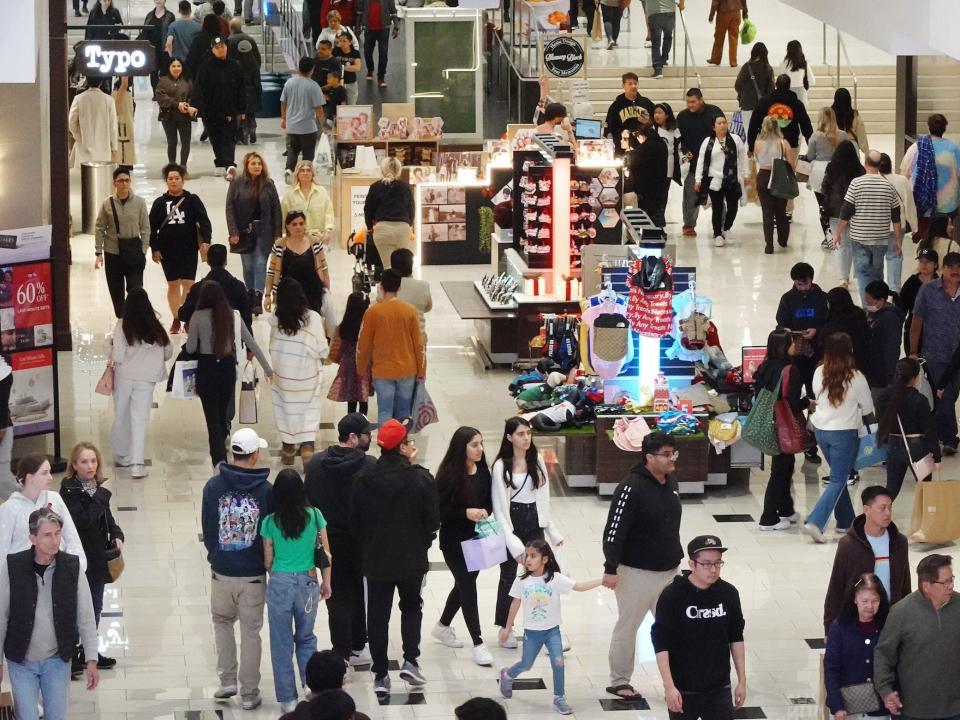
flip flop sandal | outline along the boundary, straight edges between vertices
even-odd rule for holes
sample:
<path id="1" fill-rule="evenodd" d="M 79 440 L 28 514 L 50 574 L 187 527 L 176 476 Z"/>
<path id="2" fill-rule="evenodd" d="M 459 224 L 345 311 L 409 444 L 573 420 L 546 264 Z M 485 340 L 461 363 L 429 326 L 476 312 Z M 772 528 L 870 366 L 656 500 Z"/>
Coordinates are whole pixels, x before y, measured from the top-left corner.
<path id="1" fill-rule="evenodd" d="M 622 700 L 635 700 L 642 699 L 642 694 L 638 693 L 631 685 L 627 684 L 612 686 L 606 688 L 606 692 L 615 696 Z M 625 695 L 620 693 L 625 690 L 629 690 L 631 694 Z"/>

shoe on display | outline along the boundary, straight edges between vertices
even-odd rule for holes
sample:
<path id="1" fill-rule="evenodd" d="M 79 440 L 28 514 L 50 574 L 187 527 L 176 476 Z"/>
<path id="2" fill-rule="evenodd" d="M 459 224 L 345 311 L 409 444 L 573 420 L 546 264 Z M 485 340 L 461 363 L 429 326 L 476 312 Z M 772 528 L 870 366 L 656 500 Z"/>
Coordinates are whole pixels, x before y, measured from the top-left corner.
<path id="1" fill-rule="evenodd" d="M 722 235 L 718 235 L 714 237 L 713 242 L 714 247 L 724 247 L 726 243 Z"/>
<path id="2" fill-rule="evenodd" d="M 242 709 L 246 711 L 254 710 L 262 704 L 262 698 L 258 693 L 257 695 L 246 697 L 242 699 L 241 704 Z"/>
<path id="3" fill-rule="evenodd" d="M 501 694 L 504 698 L 510 699 L 513 693 L 512 688 L 513 679 L 506 673 L 508 669 L 505 667 L 500 669 L 499 678 L 499 687 Z"/>
<path id="4" fill-rule="evenodd" d="M 237 686 L 233 685 L 221 686 L 218 690 L 214 692 L 214 698 L 218 700 L 224 700 L 233 697 L 237 694 L 238 690 Z"/>
<path id="5" fill-rule="evenodd" d="M 485 645 L 482 643 L 473 647 L 473 660 L 477 665 L 484 666 L 491 666 L 495 660 Z"/>
<path id="6" fill-rule="evenodd" d="M 553 705 L 557 712 L 563 715 L 569 715 L 573 714 L 573 710 L 563 696 L 556 696 L 553 701 Z"/>
<path id="7" fill-rule="evenodd" d="M 362 665 L 369 665 L 372 661 L 368 646 L 366 646 L 359 651 L 352 652 L 348 661 L 351 666 Z"/>
<path id="8" fill-rule="evenodd" d="M 384 673 L 383 675 L 374 677 L 374 687 L 373 689 L 376 694 L 390 694 L 391 682 L 388 674 Z"/>
<path id="9" fill-rule="evenodd" d="M 464 645 L 462 641 L 457 638 L 454 630 L 450 627 L 438 623 L 431 631 L 431 636 L 447 647 L 454 648 L 462 648 Z"/>
<path id="10" fill-rule="evenodd" d="M 770 525 L 759 524 L 758 527 L 760 531 L 776 531 L 789 529 L 791 526 L 791 522 L 787 519 L 781 518 L 776 524 Z"/>
<path id="11" fill-rule="evenodd" d="M 427 681 L 420 668 L 415 664 L 409 661 L 405 661 L 399 673 L 401 679 L 410 685 L 419 686 L 425 685 Z"/>
<path id="12" fill-rule="evenodd" d="M 280 703 L 281 713 L 285 714 L 293 712 L 298 704 L 298 700 L 289 701 Z"/>
<path id="13" fill-rule="evenodd" d="M 826 543 L 826 538 L 821 530 L 817 526 L 812 523 L 806 523 L 803 527 L 803 533 L 811 537 L 815 543 L 821 544 Z"/>
<path id="14" fill-rule="evenodd" d="M 135 479 L 141 479 L 147 477 L 148 474 L 144 465 L 140 464 L 136 464 L 131 466 L 131 477 Z"/>
<path id="15" fill-rule="evenodd" d="M 786 520 L 793 524 L 797 523 L 801 519 L 801 514 L 798 512 L 794 512 L 791 516 L 783 517 L 779 518 L 782 520 Z"/>

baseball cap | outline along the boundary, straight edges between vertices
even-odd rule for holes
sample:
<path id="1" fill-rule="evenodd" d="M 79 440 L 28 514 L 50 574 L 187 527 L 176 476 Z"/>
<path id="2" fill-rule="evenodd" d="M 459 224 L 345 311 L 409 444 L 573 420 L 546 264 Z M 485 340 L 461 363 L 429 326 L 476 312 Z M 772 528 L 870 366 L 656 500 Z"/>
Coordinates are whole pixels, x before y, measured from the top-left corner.
<path id="1" fill-rule="evenodd" d="M 345 438 L 352 433 L 358 435 L 366 433 L 370 433 L 377 429 L 377 425 L 371 422 L 363 413 L 355 412 L 345 416 L 339 421 L 337 426 L 338 432 L 340 438 Z"/>
<path id="2" fill-rule="evenodd" d="M 380 447 L 388 450 L 392 450 L 398 447 L 404 440 L 407 436 L 408 432 L 409 419 L 404 419 L 402 422 L 395 419 L 390 419 L 379 428 L 377 435 L 377 443 Z"/>
<path id="3" fill-rule="evenodd" d="M 936 250 L 929 248 L 918 251 L 917 260 L 925 260 L 937 263 L 939 262 L 939 256 Z"/>
<path id="4" fill-rule="evenodd" d="M 231 438 L 230 445 L 231 452 L 240 455 L 250 455 L 260 449 L 266 449 L 268 445 L 267 441 L 259 436 L 252 428 L 242 428 L 234 433 Z"/>
<path id="5" fill-rule="evenodd" d="M 705 550 L 716 550 L 722 552 L 726 552 L 727 548 L 723 546 L 721 540 L 716 535 L 701 535 L 692 539 L 688 544 L 687 549 L 688 555 L 691 559 L 699 552 Z"/>
<path id="6" fill-rule="evenodd" d="M 212 48 L 220 44 L 227 44 L 227 40 L 220 36 L 216 36 L 211 40 L 210 47 Z"/>

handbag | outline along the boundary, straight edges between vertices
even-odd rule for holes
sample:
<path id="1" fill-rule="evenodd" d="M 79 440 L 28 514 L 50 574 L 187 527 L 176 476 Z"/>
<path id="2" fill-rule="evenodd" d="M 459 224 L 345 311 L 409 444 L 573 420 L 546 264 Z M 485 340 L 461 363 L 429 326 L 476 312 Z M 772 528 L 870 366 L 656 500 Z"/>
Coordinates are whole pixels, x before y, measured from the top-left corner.
<path id="1" fill-rule="evenodd" d="M 412 421 L 409 433 L 414 433 L 418 432 L 430 424 L 438 422 L 438 416 L 436 408 L 426 388 L 424 381 L 417 379 L 412 404 Z"/>
<path id="2" fill-rule="evenodd" d="M 773 160 L 768 187 L 770 194 L 776 198 L 788 200 L 793 199 L 799 196 L 799 187 L 796 176 L 792 167 L 785 160 L 783 148 L 781 142 L 781 157 Z"/>
<path id="3" fill-rule="evenodd" d="M 238 254 L 247 254 L 252 252 L 256 247 L 259 234 L 260 219 L 254 219 L 245 227 L 240 229 L 238 233 L 239 240 L 236 244 L 230 245 L 230 252 Z"/>
<path id="4" fill-rule="evenodd" d="M 935 462 L 932 453 L 929 453 L 922 458 L 915 461 L 912 457 L 907 436 L 903 428 L 902 422 L 898 413 L 897 418 L 902 438 L 908 458 L 909 463 L 917 482 L 922 482 L 933 475 L 935 468 Z"/>
<path id="5" fill-rule="evenodd" d="M 121 550 L 112 543 L 108 543 L 105 553 L 107 563 L 108 571 L 111 578 L 111 582 L 116 582 L 120 577 L 124 569 L 125 565 Z"/>
<path id="6" fill-rule="evenodd" d="M 935 544 L 950 543 L 960 538 L 960 481 L 919 482 L 916 487 L 908 536 L 915 541 Z"/>
<path id="7" fill-rule="evenodd" d="M 95 389 L 95 393 L 107 396 L 112 395 L 114 384 L 114 370 L 112 364 L 108 363 L 103 373 L 97 383 Z"/>
<path id="8" fill-rule="evenodd" d="M 501 532 L 484 537 L 471 539 L 460 542 L 467 570 L 473 572 L 495 567 L 506 561 L 508 557 L 505 534 Z"/>
<path id="9" fill-rule="evenodd" d="M 797 179 L 798 183 L 803 182 L 808 182 L 813 171 L 813 163 L 804 159 L 798 159 L 794 170 L 796 179 Z"/>
<path id="10" fill-rule="evenodd" d="M 316 534 L 316 540 L 314 552 L 314 566 L 318 569 L 322 570 L 331 566 L 330 558 L 327 554 L 322 541 L 322 530 L 318 530 Z M 316 522 L 316 513 L 314 516 Z M 315 513 L 319 512 L 314 509 Z"/>
<path id="11" fill-rule="evenodd" d="M 173 380 L 171 396 L 177 399 L 199 399 L 196 386 L 196 377 L 198 361 L 194 360 L 177 360 L 174 365 Z"/>
<path id="12" fill-rule="evenodd" d="M 859 438 L 858 452 L 855 460 L 854 467 L 857 471 L 865 468 L 880 464 L 886 461 L 887 453 L 886 447 L 877 444 L 877 434 L 875 425 L 871 425 L 867 427 L 867 434 Z"/>
<path id="13" fill-rule="evenodd" d="M 239 398 L 238 419 L 240 424 L 258 424 L 258 379 L 255 367 L 252 362 L 247 361 L 242 372 L 241 389 Z"/>
<path id="14" fill-rule="evenodd" d="M 109 199 L 114 220 L 120 258 L 124 264 L 133 267 L 140 265 L 141 263 L 145 265 L 146 259 L 142 249 L 142 243 L 139 237 L 131 238 L 121 238 L 120 233 L 119 218 L 112 195 Z"/>
<path id="15" fill-rule="evenodd" d="M 789 388 L 791 367 L 787 366 L 782 372 L 781 393 L 774 405 L 774 417 L 779 447 L 784 454 L 796 454 L 815 446 L 815 440 L 807 427 L 806 422 L 801 413 L 794 411 L 787 399 L 787 395 Z"/>
<path id="16" fill-rule="evenodd" d="M 848 715 L 867 714 L 880 710 L 882 706 L 880 698 L 876 691 L 872 682 L 865 682 L 852 685 L 842 686 L 840 690 L 845 710 Z"/>
<path id="17" fill-rule="evenodd" d="M 773 392 L 765 388 L 760 390 L 747 417 L 742 433 L 742 439 L 765 455 L 775 456 L 781 453 L 775 421 L 775 405 L 782 383 L 782 375 Z"/>

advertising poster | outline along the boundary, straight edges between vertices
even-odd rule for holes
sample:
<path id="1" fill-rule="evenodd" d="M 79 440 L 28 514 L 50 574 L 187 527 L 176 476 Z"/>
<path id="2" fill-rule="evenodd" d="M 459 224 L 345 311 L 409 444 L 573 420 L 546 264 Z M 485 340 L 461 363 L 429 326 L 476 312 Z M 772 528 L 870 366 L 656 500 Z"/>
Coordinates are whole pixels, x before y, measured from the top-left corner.
<path id="1" fill-rule="evenodd" d="M 0 352 L 7 353 L 51 346 L 53 342 L 53 318 L 51 284 L 51 265 L 47 262 L 0 267 Z"/>
<path id="2" fill-rule="evenodd" d="M 50 259 L 51 252 L 52 227 L 48 225 L 8 230 L 0 230 L 0 265 L 23 262 Z"/>
<path id="3" fill-rule="evenodd" d="M 742 348 L 742 369 L 743 383 L 748 384 L 753 382 L 753 375 L 757 369 L 764 360 L 766 356 L 766 346 L 746 346 Z"/>
<path id="4" fill-rule="evenodd" d="M 6 357 L 13 370 L 13 384 L 10 399 L 10 412 L 16 438 L 55 431 L 55 422 L 53 348 L 41 349 L 14 353 Z"/>
<path id="5" fill-rule="evenodd" d="M 351 231 L 354 232 L 366 227 L 364 208 L 369 187 L 364 185 L 355 185 L 350 188 L 350 197 Z"/>

